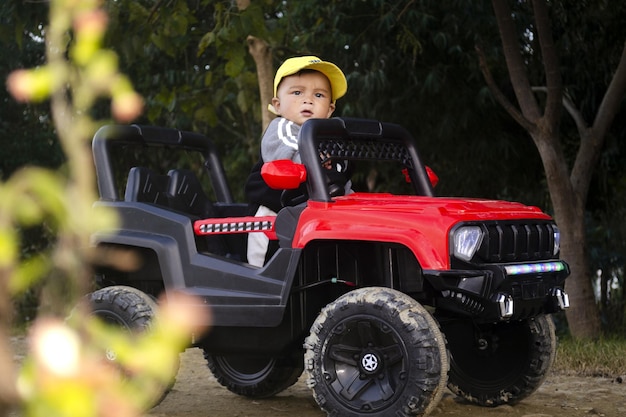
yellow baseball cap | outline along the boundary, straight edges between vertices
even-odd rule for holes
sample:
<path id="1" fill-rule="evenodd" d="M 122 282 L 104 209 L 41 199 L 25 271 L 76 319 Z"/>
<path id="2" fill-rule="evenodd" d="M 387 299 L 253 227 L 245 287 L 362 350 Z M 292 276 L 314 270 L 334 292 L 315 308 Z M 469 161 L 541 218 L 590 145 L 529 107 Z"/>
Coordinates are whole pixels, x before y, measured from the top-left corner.
<path id="1" fill-rule="evenodd" d="M 344 74 L 339 67 L 332 63 L 324 61 L 315 56 L 302 56 L 287 59 L 277 70 L 274 81 L 274 96 L 276 98 L 278 86 L 284 77 L 295 74 L 301 70 L 308 69 L 319 71 L 327 77 L 331 85 L 331 100 L 334 102 L 343 96 L 347 91 L 347 82 Z"/>

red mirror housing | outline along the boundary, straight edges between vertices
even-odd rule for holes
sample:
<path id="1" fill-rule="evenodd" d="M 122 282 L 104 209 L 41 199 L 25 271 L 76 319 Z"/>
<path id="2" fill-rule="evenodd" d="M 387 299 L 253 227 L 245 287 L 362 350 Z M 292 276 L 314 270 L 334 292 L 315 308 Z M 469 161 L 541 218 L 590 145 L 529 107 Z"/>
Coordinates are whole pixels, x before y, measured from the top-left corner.
<path id="1" fill-rule="evenodd" d="M 264 181 L 273 189 L 297 189 L 306 179 L 306 167 L 302 164 L 296 163 L 290 160 L 277 160 L 265 163 L 264 163 L 261 169 L 261 175 Z"/>
<path id="2" fill-rule="evenodd" d="M 439 179 L 435 172 L 429 167 L 425 165 L 425 169 L 430 183 L 433 189 L 434 188 L 435 188 L 439 181 Z M 411 180 L 409 172 L 407 168 L 404 168 L 402 171 L 403 174 L 407 183 L 411 183 Z"/>
<path id="3" fill-rule="evenodd" d="M 425 168 L 430 182 L 433 188 L 435 188 L 439 181 L 439 179 L 435 172 L 429 167 L 427 165 Z"/>

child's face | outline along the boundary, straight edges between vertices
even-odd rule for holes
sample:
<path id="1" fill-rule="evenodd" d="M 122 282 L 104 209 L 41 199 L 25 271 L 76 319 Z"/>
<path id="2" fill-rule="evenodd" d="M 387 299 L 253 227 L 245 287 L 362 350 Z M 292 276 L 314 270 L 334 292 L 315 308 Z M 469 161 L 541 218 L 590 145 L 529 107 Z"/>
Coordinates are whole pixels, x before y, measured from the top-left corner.
<path id="1" fill-rule="evenodd" d="M 272 98 L 272 103 L 278 114 L 287 119 L 301 125 L 307 120 L 311 118 L 329 118 L 335 109 L 335 105 L 331 101 L 331 88 L 329 80 L 321 73 L 317 71 L 307 71 L 302 73 L 291 75 L 283 78 L 277 90 L 277 97 Z"/>

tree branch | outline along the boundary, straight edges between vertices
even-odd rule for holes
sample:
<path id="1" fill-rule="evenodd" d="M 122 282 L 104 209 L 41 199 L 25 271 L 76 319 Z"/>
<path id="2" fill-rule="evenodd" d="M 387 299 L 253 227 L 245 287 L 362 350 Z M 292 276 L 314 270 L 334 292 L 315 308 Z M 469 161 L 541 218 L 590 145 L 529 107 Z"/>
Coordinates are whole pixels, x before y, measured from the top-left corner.
<path id="1" fill-rule="evenodd" d="M 626 42 L 619 63 L 600 105 L 598 110 L 592 127 L 585 130 L 581 135 L 581 144 L 572 170 L 570 179 L 574 187 L 576 193 L 582 198 L 587 196 L 590 181 L 591 173 L 595 167 L 600 157 L 601 151 L 604 144 L 607 132 L 616 115 L 620 105 L 626 94 Z"/>
<path id="2" fill-rule="evenodd" d="M 497 22 L 502 41 L 505 58 L 511 82 L 520 108 L 525 118 L 536 125 L 541 116 L 540 110 L 535 98 L 531 90 L 531 86 L 526 72 L 517 40 L 517 35 L 515 31 L 515 23 L 512 18 L 512 14 L 508 1 L 502 0 L 492 0 L 492 4 Z"/>
<path id="3" fill-rule="evenodd" d="M 513 119 L 525 129 L 530 132 L 537 128 L 535 125 L 527 119 L 524 116 L 508 99 L 497 85 L 489 68 L 487 62 L 484 52 L 479 44 L 474 46 L 479 58 L 479 66 L 488 87 L 495 99 L 509 114 Z"/>
<path id="4" fill-rule="evenodd" d="M 561 74 L 560 72 L 558 56 L 552 35 L 548 8 L 545 0 L 533 0 L 533 8 L 535 19 L 535 24 L 542 56 L 543 64 L 546 76 L 547 98 L 544 113 L 545 122 L 551 131 L 557 131 L 560 121 L 563 90 Z"/>
<path id="5" fill-rule="evenodd" d="M 563 94 L 562 99 L 562 104 L 563 106 L 574 121 L 577 127 L 577 130 L 582 137 L 583 133 L 589 128 L 581 112 L 577 109 L 575 105 L 571 99 L 567 94 Z M 542 92 L 547 94 L 548 88 L 544 86 L 536 86 L 531 88 L 535 92 Z"/>
<path id="6" fill-rule="evenodd" d="M 600 105 L 595 119 L 593 125 L 593 129 L 600 135 L 604 137 L 612 122 L 617 112 L 622 101 L 626 95 L 626 42 L 625 42 L 620 61 L 607 90 Z"/>

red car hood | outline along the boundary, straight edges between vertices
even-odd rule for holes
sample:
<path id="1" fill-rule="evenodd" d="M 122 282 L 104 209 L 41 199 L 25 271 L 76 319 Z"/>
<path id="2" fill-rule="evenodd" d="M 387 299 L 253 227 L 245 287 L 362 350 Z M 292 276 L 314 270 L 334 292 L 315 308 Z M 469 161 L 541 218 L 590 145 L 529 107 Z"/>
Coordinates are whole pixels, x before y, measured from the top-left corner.
<path id="1" fill-rule="evenodd" d="M 504 219 L 521 218 L 550 218 L 536 206 L 528 206 L 520 203 L 496 200 L 441 197 L 400 196 L 384 193 L 354 193 L 349 195 L 335 199 L 334 208 L 339 209 L 381 210 L 387 213 L 400 212 L 422 213 L 426 211 L 435 210 L 442 216 L 461 217 L 467 221 L 471 218 L 480 219 L 494 219 L 502 215 Z"/>
<path id="2" fill-rule="evenodd" d="M 539 208 L 518 203 L 493 200 L 434 197 L 400 196 L 389 194 L 356 193 L 337 198 L 331 203 L 309 201 L 300 218 L 293 242 L 294 247 L 304 247 L 310 241 L 324 239 L 375 241 L 400 243 L 411 249 L 420 260 L 428 260 L 428 265 L 422 264 L 422 268 L 437 269 L 449 269 L 449 257 L 448 238 L 450 230 L 454 225 L 462 221 L 508 220 L 523 219 L 551 219 L 548 215 L 542 212 Z"/>

